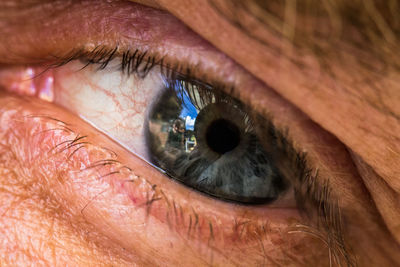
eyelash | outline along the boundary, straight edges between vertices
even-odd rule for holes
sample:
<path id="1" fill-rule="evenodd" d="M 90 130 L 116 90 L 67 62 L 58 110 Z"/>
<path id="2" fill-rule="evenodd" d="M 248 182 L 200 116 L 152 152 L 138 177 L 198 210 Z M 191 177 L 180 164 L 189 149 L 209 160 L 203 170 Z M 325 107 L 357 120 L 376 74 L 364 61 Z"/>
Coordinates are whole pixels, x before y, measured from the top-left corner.
<path id="1" fill-rule="evenodd" d="M 268 136 L 273 138 L 272 142 L 285 155 L 285 159 L 290 161 L 290 166 L 293 166 L 296 171 L 295 179 L 290 180 L 298 186 L 294 186 L 296 202 L 302 214 L 314 222 L 317 229 L 326 233 L 328 245 L 332 248 L 336 255 L 343 255 L 350 267 L 352 261 L 347 251 L 342 235 L 340 209 L 337 202 L 331 194 L 331 188 L 328 181 L 323 183 L 317 183 L 318 179 L 318 170 L 314 170 L 308 167 L 306 153 L 300 153 L 294 148 L 293 143 L 290 139 L 287 130 L 283 131 L 278 129 L 273 125 L 272 120 L 264 118 L 268 125 L 262 131 L 268 133 Z M 228 86 L 221 82 L 209 80 L 207 75 L 193 75 L 199 71 L 192 66 L 188 66 L 175 62 L 172 64 L 164 57 L 148 53 L 148 51 L 142 51 L 138 49 L 125 51 L 121 53 L 118 46 L 111 48 L 104 46 L 98 46 L 91 50 L 81 49 L 72 51 L 62 58 L 57 58 L 55 63 L 49 65 L 47 69 L 60 67 L 74 60 L 80 60 L 85 64 L 82 69 L 90 65 L 98 65 L 99 70 L 105 69 L 112 60 L 118 57 L 121 58 L 120 68 L 121 72 L 127 75 L 136 75 L 140 78 L 144 79 L 154 66 L 160 66 L 162 75 L 166 78 L 166 86 L 173 88 L 176 86 L 175 82 L 179 81 L 184 83 L 184 87 L 188 85 L 194 85 L 212 88 L 217 91 L 221 90 L 230 94 L 235 91 L 233 86 Z M 307 226 L 299 225 L 298 231 L 318 236 L 318 232 Z"/>

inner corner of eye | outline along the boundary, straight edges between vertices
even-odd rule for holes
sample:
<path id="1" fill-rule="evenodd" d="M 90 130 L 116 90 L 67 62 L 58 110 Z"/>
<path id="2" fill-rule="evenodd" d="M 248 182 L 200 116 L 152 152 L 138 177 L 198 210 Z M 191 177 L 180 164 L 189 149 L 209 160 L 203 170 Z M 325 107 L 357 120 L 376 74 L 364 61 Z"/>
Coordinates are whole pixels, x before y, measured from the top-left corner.
<path id="1" fill-rule="evenodd" d="M 133 53 L 118 59 L 120 68 L 116 71 L 115 58 L 110 57 L 90 59 L 79 63 L 82 67 L 86 64 L 97 65 L 98 68 L 82 68 L 83 76 L 66 65 L 59 68 L 54 74 L 54 84 L 55 102 L 77 114 L 101 131 L 135 154 L 164 171 L 171 178 L 202 193 L 222 200 L 245 204 L 265 204 L 274 202 L 286 194 L 289 184 L 274 163 L 275 159 L 265 149 L 264 141 L 257 128 L 260 121 L 255 122 L 252 116 L 253 111 L 236 99 L 211 86 L 203 86 L 203 81 L 196 82 L 176 74 L 173 70 L 165 71 L 154 63 L 139 58 Z M 128 73 L 129 78 L 124 77 L 123 73 Z"/>

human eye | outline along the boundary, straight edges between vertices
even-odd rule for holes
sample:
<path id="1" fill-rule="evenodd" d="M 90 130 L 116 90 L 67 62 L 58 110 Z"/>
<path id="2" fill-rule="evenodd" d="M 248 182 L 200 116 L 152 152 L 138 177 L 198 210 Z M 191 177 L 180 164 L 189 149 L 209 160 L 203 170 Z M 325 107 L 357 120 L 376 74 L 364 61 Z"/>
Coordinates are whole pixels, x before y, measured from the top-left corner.
<path id="1" fill-rule="evenodd" d="M 109 255 L 105 257 L 110 263 L 127 264 L 134 262 L 140 265 L 267 265 L 306 265 L 353 264 L 346 237 L 350 232 L 342 222 L 341 212 L 352 213 L 360 207 L 350 205 L 355 198 L 364 199 L 363 192 L 353 183 L 347 183 L 334 177 L 334 173 L 344 173 L 350 177 L 353 170 L 346 162 L 349 158 L 342 146 L 334 137 L 325 132 L 294 107 L 227 57 L 163 12 L 124 2 L 100 2 L 92 16 L 85 37 L 68 33 L 68 26 L 43 41 L 40 56 L 20 46 L 17 56 L 4 57 L 0 73 L 2 92 L 2 136 L 8 162 L 14 159 L 15 180 L 24 186 L 22 191 L 47 200 L 41 206 L 52 210 L 48 215 L 61 225 L 70 222 L 73 238 L 86 245 L 80 254 Z M 58 22 L 72 13 L 77 20 L 88 2 L 72 4 L 68 13 L 59 12 Z M 62 242 L 72 238 L 54 232 L 51 236 Z M 68 36 L 54 48 L 51 41 L 64 34 Z M 98 19 L 99 15 L 107 17 L 107 24 Z M 351 191 L 354 197 L 339 198 Z M 153 23 L 162 18 L 164 25 Z M 261 91 L 264 98 L 254 99 Z"/>

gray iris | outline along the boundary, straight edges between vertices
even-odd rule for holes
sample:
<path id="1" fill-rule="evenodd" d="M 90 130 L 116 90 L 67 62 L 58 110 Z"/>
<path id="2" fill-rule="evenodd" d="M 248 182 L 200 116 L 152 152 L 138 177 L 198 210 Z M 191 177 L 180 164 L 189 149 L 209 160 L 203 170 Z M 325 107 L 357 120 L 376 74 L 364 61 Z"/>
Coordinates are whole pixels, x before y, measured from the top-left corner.
<path id="1" fill-rule="evenodd" d="M 275 200 L 286 188 L 286 184 L 277 170 L 273 165 L 255 133 L 254 125 L 243 104 L 235 99 L 217 90 L 204 86 L 199 86 L 185 82 L 176 81 L 169 86 L 155 102 L 150 109 L 146 135 L 150 155 L 154 164 L 166 171 L 169 176 L 188 186 L 207 194 L 226 200 L 249 204 L 258 203 L 265 203 Z"/>

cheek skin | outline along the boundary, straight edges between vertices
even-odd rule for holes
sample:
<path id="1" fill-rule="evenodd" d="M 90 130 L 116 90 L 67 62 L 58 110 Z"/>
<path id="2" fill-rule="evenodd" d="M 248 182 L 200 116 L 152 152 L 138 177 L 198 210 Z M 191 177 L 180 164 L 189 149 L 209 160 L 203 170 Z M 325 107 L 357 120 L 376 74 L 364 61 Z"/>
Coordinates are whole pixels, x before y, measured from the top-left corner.
<path id="1" fill-rule="evenodd" d="M 30 250 L 31 260 L 41 257 L 51 262 L 50 255 L 64 255 L 66 263 L 75 253 L 75 246 L 79 247 L 82 258 L 78 260 L 80 264 L 97 260 L 123 266 L 126 262 L 141 264 L 177 264 L 206 265 L 211 262 L 217 265 L 256 265 L 271 261 L 284 265 L 305 266 L 318 262 L 319 266 L 327 265 L 327 249 L 321 249 L 323 242 L 303 233 L 289 234 L 292 225 L 299 223 L 299 217 L 294 210 L 243 207 L 219 202 L 191 191 L 167 179 L 151 168 L 68 113 L 48 103 L 13 97 L 2 93 L 0 99 L 2 158 L 0 169 L 9 179 L 2 180 L 2 190 L 0 198 L 3 203 L 14 203 L 1 206 L 9 207 L 0 222 L 7 227 L 9 238 L 18 232 L 22 236 L 12 239 L 15 244 L 27 244 L 23 241 L 33 230 L 41 246 L 48 248 L 41 256 L 36 243 L 29 244 L 27 248 L 2 246 L 5 255 L 14 249 L 15 258 L 22 259 L 24 250 Z M 25 220 L 17 210 L 31 216 Z M 12 220 L 16 220 L 19 228 L 12 226 Z M 13 202 L 6 200 L 11 194 Z M 35 231 L 36 227 L 47 230 Z"/>

